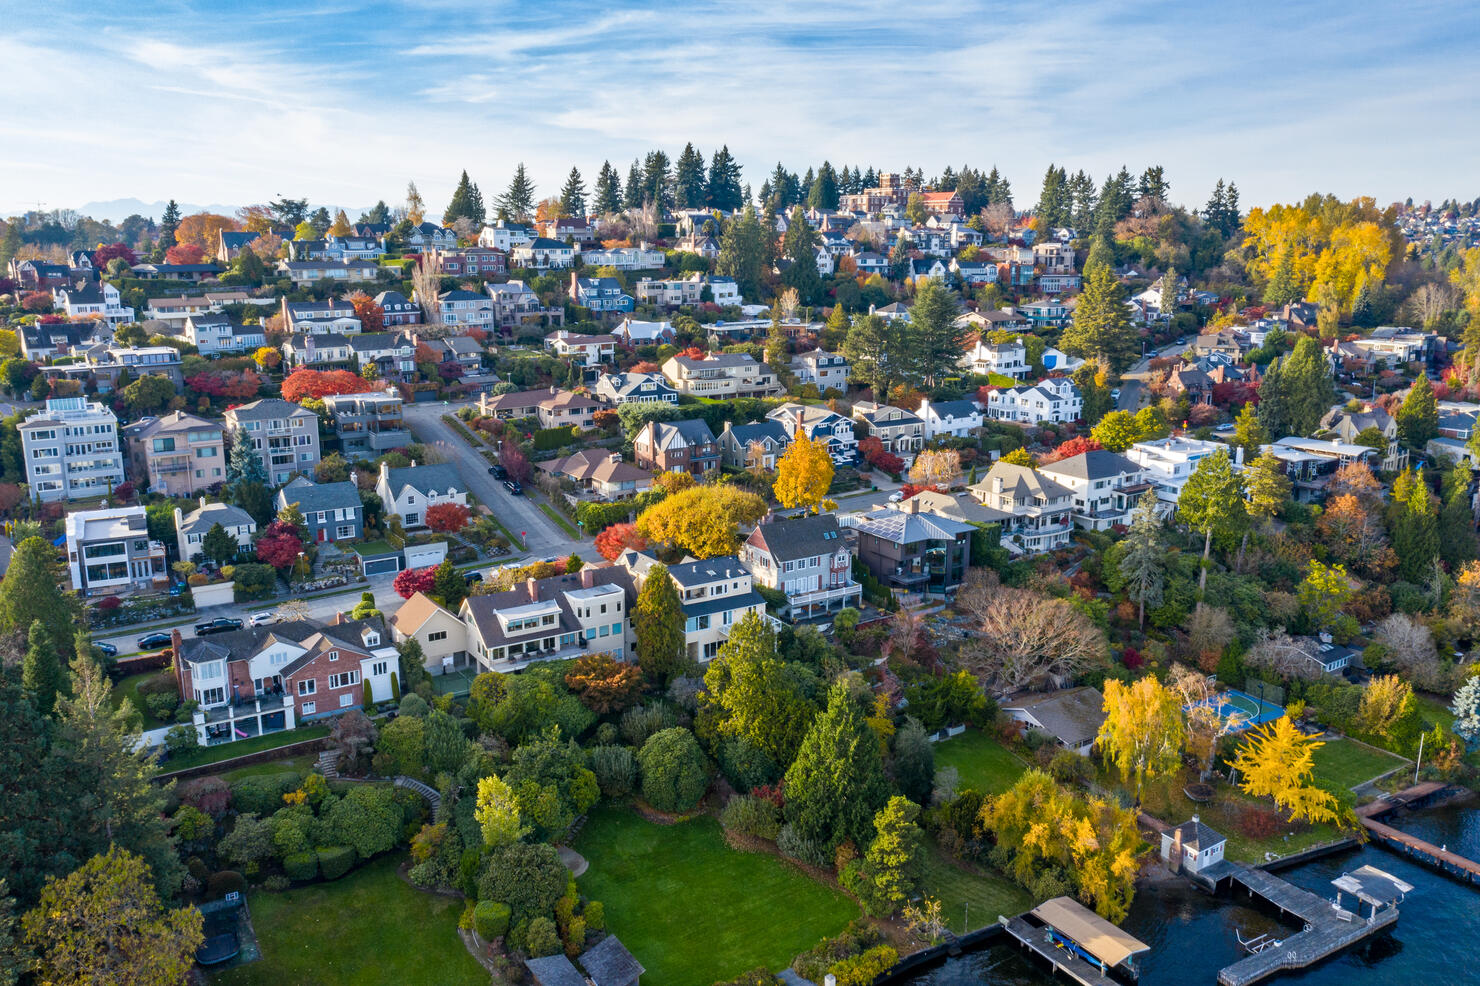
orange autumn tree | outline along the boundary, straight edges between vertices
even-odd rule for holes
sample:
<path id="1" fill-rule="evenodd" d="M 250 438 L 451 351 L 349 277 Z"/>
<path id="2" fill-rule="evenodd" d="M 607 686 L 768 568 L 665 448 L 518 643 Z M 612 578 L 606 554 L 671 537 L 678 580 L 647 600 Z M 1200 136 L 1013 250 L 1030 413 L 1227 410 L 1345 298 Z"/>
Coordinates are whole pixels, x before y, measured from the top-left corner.
<path id="1" fill-rule="evenodd" d="M 192 244 L 200 247 L 204 256 L 214 256 L 219 246 L 221 231 L 238 231 L 240 227 L 236 220 L 226 216 L 204 212 L 182 218 L 175 232 L 176 243 L 180 245 Z"/>
<path id="2" fill-rule="evenodd" d="M 460 530 L 467 525 L 470 517 L 470 509 L 464 505 L 453 503 L 443 503 L 428 508 L 425 513 L 425 521 L 428 527 L 434 531 L 441 532 L 450 532 Z"/>
<path id="3" fill-rule="evenodd" d="M 370 392 L 380 389 L 376 384 L 346 370 L 321 371 L 302 367 L 292 372 L 283 382 L 281 390 L 283 399 L 298 403 L 307 398 L 323 398 L 329 396 Z"/>
<path id="4" fill-rule="evenodd" d="M 635 525 L 631 523 L 617 523 L 604 528 L 595 538 L 594 545 L 599 554 L 608 561 L 613 561 L 625 550 L 630 549 L 641 551 L 648 547 L 649 541 L 638 532 Z"/>
<path id="5" fill-rule="evenodd" d="M 362 331 L 367 333 L 383 331 L 384 327 L 384 310 L 371 296 L 362 291 L 356 291 L 347 298 L 361 322 Z"/>

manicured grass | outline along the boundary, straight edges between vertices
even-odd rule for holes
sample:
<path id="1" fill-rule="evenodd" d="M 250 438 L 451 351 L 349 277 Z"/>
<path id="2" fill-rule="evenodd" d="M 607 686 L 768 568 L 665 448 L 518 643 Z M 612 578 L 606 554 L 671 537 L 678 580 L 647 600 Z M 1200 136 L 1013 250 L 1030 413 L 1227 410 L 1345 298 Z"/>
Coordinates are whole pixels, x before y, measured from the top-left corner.
<path id="1" fill-rule="evenodd" d="M 114 708 L 120 708 L 125 697 L 130 699 L 141 715 L 143 730 L 148 730 L 172 724 L 173 720 L 159 720 L 150 714 L 148 708 L 138 690 L 139 686 L 154 679 L 170 679 L 171 673 L 167 670 L 159 669 L 132 675 L 119 680 L 112 688 L 111 701 Z"/>
<path id="2" fill-rule="evenodd" d="M 951 739 L 935 744 L 935 763 L 937 771 L 946 766 L 954 767 L 959 773 L 958 790 L 973 789 L 986 794 L 998 794 L 1010 789 L 1027 766 L 1017 755 L 980 730 L 969 729 L 964 733 Z"/>
<path id="3" fill-rule="evenodd" d="M 235 768 L 217 775 L 230 784 L 247 777 L 277 774 L 293 771 L 303 772 L 313 767 L 317 759 L 317 755 L 308 754 L 300 756 Z"/>
<path id="4" fill-rule="evenodd" d="M 362 542 L 352 546 L 353 550 L 362 557 L 370 557 L 395 553 L 396 549 L 382 539 L 373 541 Z"/>
<path id="5" fill-rule="evenodd" d="M 217 986 L 282 986 L 289 983 L 314 983 L 323 986 L 369 986 L 387 983 L 435 983 L 441 986 L 486 986 L 490 977 L 465 949 L 455 931 L 463 903 L 460 899 L 424 894 L 401 881 L 395 871 L 405 854 L 397 853 L 371 863 L 337 881 L 278 893 L 250 892 L 247 901 L 263 958 L 214 975 Z"/>
<path id="6" fill-rule="evenodd" d="M 1348 739 L 1327 742 L 1313 752 L 1315 780 L 1325 786 L 1346 789 L 1351 789 L 1403 765 L 1405 761 L 1394 754 Z"/>
<path id="7" fill-rule="evenodd" d="M 950 929 L 959 934 L 995 923 L 999 915 L 1013 917 L 1027 910 L 1035 904 L 1031 895 L 1005 876 L 983 868 L 970 868 L 952 861 L 931 842 L 927 842 L 921 892 L 941 901 L 943 915 Z"/>
<path id="8" fill-rule="evenodd" d="M 330 731 L 328 725 L 312 725 L 207 747 L 200 747 L 188 753 L 171 757 L 161 766 L 164 771 L 171 772 L 218 762 L 299 742 L 328 736 Z"/>
<path id="9" fill-rule="evenodd" d="M 570 536 L 579 540 L 581 534 L 567 519 L 551 506 L 543 502 L 536 502 L 539 509 Z"/>
<path id="10" fill-rule="evenodd" d="M 860 914 L 857 906 L 843 894 L 822 885 L 771 854 L 742 852 L 728 848 L 719 824 L 708 816 L 669 826 L 656 825 L 623 808 L 604 807 L 593 811 L 575 847 L 591 864 L 579 882 L 584 896 L 604 902 L 607 924 L 648 970 L 643 980 L 668 986 L 706 986 L 760 966 L 777 971 L 822 938 L 835 935 Z"/>

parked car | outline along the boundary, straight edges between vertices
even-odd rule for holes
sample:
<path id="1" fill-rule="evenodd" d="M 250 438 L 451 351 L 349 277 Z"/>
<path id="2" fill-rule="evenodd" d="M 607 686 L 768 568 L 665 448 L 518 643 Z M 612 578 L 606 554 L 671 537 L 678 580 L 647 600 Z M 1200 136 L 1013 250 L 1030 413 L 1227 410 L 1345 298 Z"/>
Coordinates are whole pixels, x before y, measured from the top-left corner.
<path id="1" fill-rule="evenodd" d="M 893 503 L 901 502 L 904 498 L 903 492 L 900 490 L 895 490 L 888 498 L 888 502 Z"/>
<path id="2" fill-rule="evenodd" d="M 151 650 L 170 646 L 172 642 L 172 634 L 162 631 L 154 631 L 138 638 L 137 643 L 140 650 Z"/>
<path id="3" fill-rule="evenodd" d="M 464 573 L 465 582 L 469 584 L 480 583 L 484 582 L 484 577 L 481 572 L 473 571 Z"/>
<path id="4" fill-rule="evenodd" d="M 98 651 L 107 657 L 116 657 L 118 652 L 117 647 L 111 644 L 105 643 L 96 643 L 94 645 Z"/>
<path id="5" fill-rule="evenodd" d="M 214 619 L 194 626 L 195 633 L 200 636 L 233 631 L 241 629 L 244 625 L 242 620 L 228 617 L 219 617 Z"/>
<path id="6" fill-rule="evenodd" d="M 517 496 L 523 494 L 522 486 L 515 480 L 510 479 L 505 481 L 503 485 L 510 494 Z"/>
<path id="7" fill-rule="evenodd" d="M 273 611 L 262 611 L 253 614 L 250 618 L 249 622 L 252 627 L 258 627 L 267 625 L 278 622 L 279 618 L 277 614 Z"/>
<path id="8" fill-rule="evenodd" d="M 490 473 L 496 478 L 500 480 L 507 480 L 509 476 L 506 468 L 497 464 L 490 467 Z"/>

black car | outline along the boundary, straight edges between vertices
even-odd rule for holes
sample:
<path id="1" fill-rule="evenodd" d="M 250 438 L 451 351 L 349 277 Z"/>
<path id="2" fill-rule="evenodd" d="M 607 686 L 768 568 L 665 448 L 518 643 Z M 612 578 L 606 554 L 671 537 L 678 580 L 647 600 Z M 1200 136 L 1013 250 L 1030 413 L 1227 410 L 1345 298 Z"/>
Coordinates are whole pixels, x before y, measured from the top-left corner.
<path id="1" fill-rule="evenodd" d="M 501 465 L 492 465 L 489 470 L 490 474 L 500 480 L 507 480 L 509 476 L 506 468 Z"/>
<path id="2" fill-rule="evenodd" d="M 243 620 L 225 617 L 219 617 L 203 623 L 196 624 L 194 628 L 196 635 L 201 636 L 238 630 L 243 627 Z"/>
<path id="3" fill-rule="evenodd" d="M 522 486 L 515 480 L 510 479 L 505 481 L 503 485 L 510 494 L 517 496 L 523 494 Z"/>
<path id="4" fill-rule="evenodd" d="M 107 657 L 116 657 L 118 652 L 117 647 L 111 644 L 105 643 L 95 643 L 93 646 L 102 654 Z"/>
<path id="5" fill-rule="evenodd" d="M 464 573 L 465 582 L 468 584 L 482 583 L 484 579 L 482 572 L 472 571 Z"/>
<path id="6" fill-rule="evenodd" d="M 163 631 L 156 631 L 144 635 L 137 639 L 137 644 L 140 650 L 150 650 L 169 646 L 173 643 L 171 634 Z"/>

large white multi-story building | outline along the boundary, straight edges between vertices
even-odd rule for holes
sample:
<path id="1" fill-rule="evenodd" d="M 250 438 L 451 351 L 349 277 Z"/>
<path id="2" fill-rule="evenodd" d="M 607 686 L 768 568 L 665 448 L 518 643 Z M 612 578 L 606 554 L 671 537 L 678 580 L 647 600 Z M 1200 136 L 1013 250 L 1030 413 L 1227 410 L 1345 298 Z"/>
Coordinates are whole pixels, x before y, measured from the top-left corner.
<path id="1" fill-rule="evenodd" d="M 1135 443 L 1124 453 L 1126 458 L 1143 469 L 1145 478 L 1154 484 L 1159 500 L 1169 509 L 1175 507 L 1183 487 L 1196 469 L 1199 461 L 1221 450 L 1228 452 L 1228 446 L 1218 442 L 1182 437 L 1171 437 L 1157 440 Z"/>
<path id="2" fill-rule="evenodd" d="M 987 418 L 1036 425 L 1074 421 L 1083 415 L 1083 400 L 1077 388 L 1068 378 L 1048 378 L 1035 385 L 1000 389 L 988 394 Z"/>
<path id="3" fill-rule="evenodd" d="M 1152 485 L 1144 479 L 1144 469 L 1125 457 L 1102 448 L 1039 466 L 1038 471 L 1073 491 L 1073 520 L 1081 529 L 1104 530 L 1119 524 L 1129 524 L 1137 501 Z"/>
<path id="4" fill-rule="evenodd" d="M 165 545 L 149 538 L 145 508 L 140 506 L 74 512 L 66 516 L 65 531 L 69 574 L 73 588 L 82 596 L 112 595 L 132 591 L 159 588 L 169 583 Z"/>
<path id="5" fill-rule="evenodd" d="M 31 495 L 46 502 L 105 495 L 124 479 L 123 456 L 119 445 L 117 416 L 106 405 L 79 397 L 47 400 L 44 411 L 23 421 L 18 427 Z"/>
<path id="6" fill-rule="evenodd" d="M 1001 521 L 1001 545 L 1015 554 L 1032 554 L 1056 549 L 1069 543 L 1072 532 L 1073 491 L 1045 474 L 1031 468 L 997 461 L 983 481 L 969 488 L 969 492 L 983 505 L 1005 515 Z"/>

